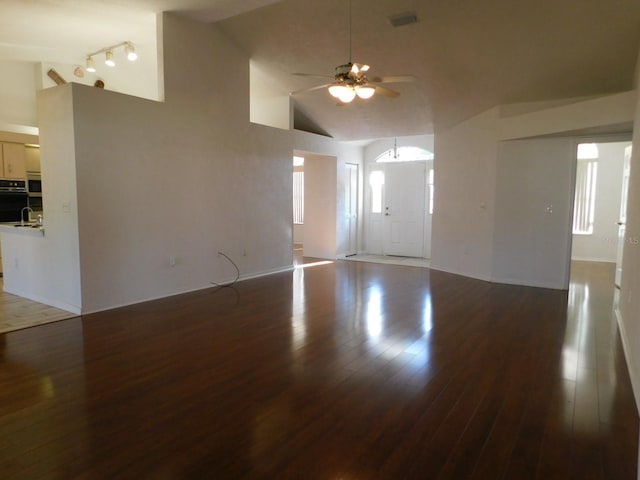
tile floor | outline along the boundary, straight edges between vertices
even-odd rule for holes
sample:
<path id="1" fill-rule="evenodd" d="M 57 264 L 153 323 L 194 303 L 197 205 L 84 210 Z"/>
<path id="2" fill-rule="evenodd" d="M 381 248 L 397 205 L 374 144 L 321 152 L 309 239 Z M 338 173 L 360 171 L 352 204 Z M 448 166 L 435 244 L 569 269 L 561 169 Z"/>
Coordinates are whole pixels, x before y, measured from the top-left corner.
<path id="1" fill-rule="evenodd" d="M 75 314 L 39 303 L 14 295 L 4 292 L 2 278 L 0 278 L 0 334 L 25 328 L 70 318 L 77 317 Z"/>
<path id="2" fill-rule="evenodd" d="M 430 259 L 422 258 L 377 255 L 361 254 L 350 256 L 345 258 L 349 261 L 355 261 L 379 263 L 409 266 L 430 268 Z"/>

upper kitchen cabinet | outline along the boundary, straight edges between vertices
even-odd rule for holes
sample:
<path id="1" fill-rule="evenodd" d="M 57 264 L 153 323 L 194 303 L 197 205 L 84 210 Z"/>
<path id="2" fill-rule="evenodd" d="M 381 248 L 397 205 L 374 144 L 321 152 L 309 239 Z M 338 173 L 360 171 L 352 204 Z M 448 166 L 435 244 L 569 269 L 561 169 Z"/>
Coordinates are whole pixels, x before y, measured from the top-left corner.
<path id="1" fill-rule="evenodd" d="M 26 158 L 25 145 L 16 143 L 3 143 L 1 144 L 2 148 L 2 178 L 13 178 L 24 179 L 26 176 Z"/>
<path id="2" fill-rule="evenodd" d="M 40 150 L 38 146 L 32 145 L 25 145 L 26 165 L 26 172 L 34 172 L 41 173 L 40 160 Z"/>

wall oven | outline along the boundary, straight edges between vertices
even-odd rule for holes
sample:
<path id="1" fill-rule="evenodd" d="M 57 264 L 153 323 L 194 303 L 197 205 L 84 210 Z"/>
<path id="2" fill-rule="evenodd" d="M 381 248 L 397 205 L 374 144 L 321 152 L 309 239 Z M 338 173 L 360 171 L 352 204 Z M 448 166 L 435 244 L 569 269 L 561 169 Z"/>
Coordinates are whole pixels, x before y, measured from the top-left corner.
<path id="1" fill-rule="evenodd" d="M 43 210 L 42 197 L 42 184 L 41 177 L 40 173 L 28 172 L 27 174 L 26 187 L 28 195 L 28 206 L 34 210 L 39 212 Z"/>
<path id="2" fill-rule="evenodd" d="M 0 179 L 0 222 L 17 222 L 21 220 L 21 215 L 24 208 L 28 206 L 28 197 L 25 180 L 4 179 Z"/>
<path id="3" fill-rule="evenodd" d="M 29 172 L 27 175 L 27 179 L 26 183 L 27 191 L 29 195 L 34 197 L 38 196 L 42 197 L 42 191 L 41 174 L 37 173 L 33 173 Z"/>

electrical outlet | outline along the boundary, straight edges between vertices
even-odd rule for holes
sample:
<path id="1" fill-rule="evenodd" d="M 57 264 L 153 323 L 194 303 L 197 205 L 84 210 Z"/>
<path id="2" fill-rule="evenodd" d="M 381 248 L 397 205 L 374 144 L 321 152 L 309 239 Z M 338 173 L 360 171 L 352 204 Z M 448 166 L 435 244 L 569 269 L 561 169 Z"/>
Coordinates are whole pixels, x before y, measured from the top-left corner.
<path id="1" fill-rule="evenodd" d="M 175 267 L 176 265 L 176 257 L 174 256 L 170 256 L 169 259 L 169 264 L 171 267 Z"/>
<path id="2" fill-rule="evenodd" d="M 244 257 L 248 256 L 247 255 L 246 249 L 243 248 L 242 252 L 242 256 Z"/>

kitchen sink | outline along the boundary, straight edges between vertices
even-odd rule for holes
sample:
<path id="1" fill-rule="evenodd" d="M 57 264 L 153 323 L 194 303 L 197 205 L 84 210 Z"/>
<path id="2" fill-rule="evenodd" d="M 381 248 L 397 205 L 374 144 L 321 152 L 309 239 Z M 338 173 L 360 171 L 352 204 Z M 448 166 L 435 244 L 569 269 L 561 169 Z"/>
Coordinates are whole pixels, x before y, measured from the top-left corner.
<path id="1" fill-rule="evenodd" d="M 14 227 L 31 228 L 37 228 L 40 226 L 36 223 L 26 223 L 24 224 L 14 224 Z"/>

